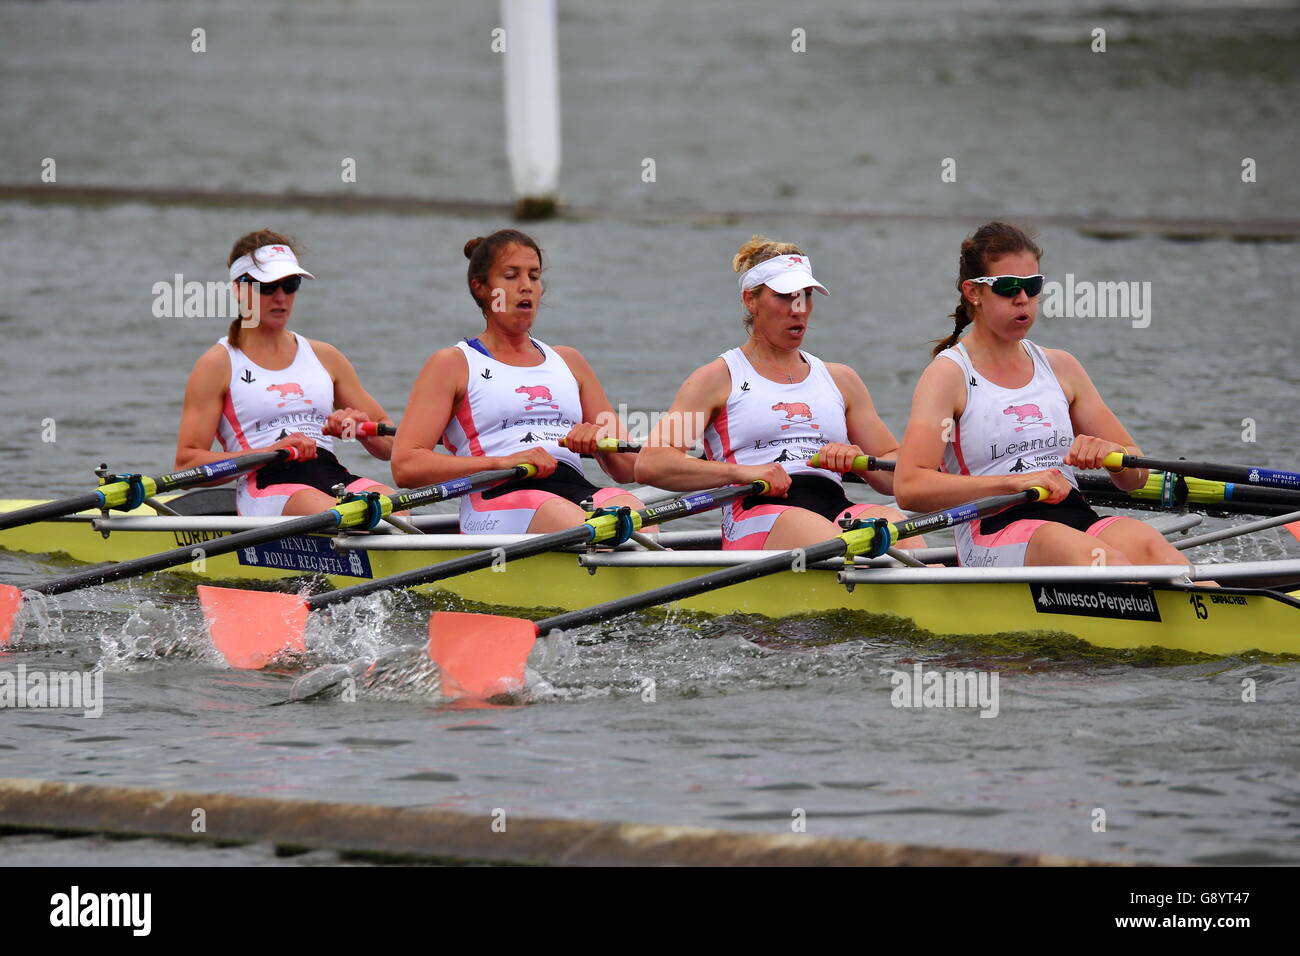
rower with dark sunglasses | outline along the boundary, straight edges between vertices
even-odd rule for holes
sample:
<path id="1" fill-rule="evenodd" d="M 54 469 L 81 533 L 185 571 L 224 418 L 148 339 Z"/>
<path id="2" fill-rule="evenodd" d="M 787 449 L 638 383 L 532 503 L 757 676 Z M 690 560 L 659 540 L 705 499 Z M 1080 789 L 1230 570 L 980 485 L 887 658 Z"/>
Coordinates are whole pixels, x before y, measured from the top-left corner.
<path id="1" fill-rule="evenodd" d="M 351 437 L 360 423 L 371 421 L 392 424 L 381 405 L 362 387 L 356 371 L 340 351 L 328 343 L 308 339 L 287 328 L 302 280 L 315 278 L 300 266 L 291 239 L 264 229 L 239 238 L 228 257 L 229 276 L 242 312 L 223 338 L 198 359 L 187 384 L 177 447 L 176 468 L 183 469 L 230 457 L 231 453 L 287 448 L 294 451 L 297 459 L 239 477 L 235 488 L 238 514 L 270 516 L 312 514 L 334 506 L 333 486 L 343 483 L 349 491 L 391 490 L 388 486 L 351 474 L 333 454 L 333 437 Z M 368 452 L 380 460 L 390 460 L 393 438 L 357 436 Z M 211 450 L 217 440 L 223 450 Z"/>
<path id="2" fill-rule="evenodd" d="M 900 508 L 924 512 L 946 508 L 980 497 L 1044 486 L 1051 494 L 1046 501 L 1022 505 L 955 529 L 959 563 L 972 566 L 1186 564 L 1187 560 L 1150 526 L 1130 517 L 1100 517 L 1081 496 L 1070 467 L 1100 469 L 1109 453 L 1143 454 L 1129 433 L 1107 406 L 1078 360 L 1065 351 L 1042 349 L 1026 338 L 1034 323 L 1044 278 L 1039 272 L 1040 249 L 1029 235 L 1013 225 L 992 221 L 962 243 L 954 331 L 933 350 L 934 359 L 918 382 L 895 473 L 895 494 Z M 1115 487 L 1128 491 L 1146 484 L 1147 470 L 1125 469 L 1110 474 Z"/>

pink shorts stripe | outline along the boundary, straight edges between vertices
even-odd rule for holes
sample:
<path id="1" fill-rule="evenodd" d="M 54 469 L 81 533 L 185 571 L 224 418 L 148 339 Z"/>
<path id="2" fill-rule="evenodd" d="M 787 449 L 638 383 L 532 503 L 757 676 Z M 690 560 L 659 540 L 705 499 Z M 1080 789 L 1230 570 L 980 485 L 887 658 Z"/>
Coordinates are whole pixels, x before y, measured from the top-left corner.
<path id="1" fill-rule="evenodd" d="M 765 503 L 749 509 L 744 509 L 742 500 L 736 500 L 725 510 L 722 525 L 722 550 L 763 550 L 767 548 L 767 540 L 776 522 L 781 515 L 797 506 Z M 856 518 L 874 505 L 863 503 L 853 505 L 844 511 Z"/>
<path id="2" fill-rule="evenodd" d="M 460 525 L 461 533 L 525 534 L 538 508 L 554 499 L 565 500 L 562 496 L 536 489 L 525 489 L 508 493 L 492 499 L 484 500 L 481 492 L 461 497 Z M 601 507 L 612 498 L 627 494 L 626 490 L 618 487 L 598 488 L 592 495 L 593 507 Z"/>
<path id="3" fill-rule="evenodd" d="M 252 480 L 245 477 L 238 483 L 236 493 L 236 512 L 242 516 L 281 516 L 291 497 L 296 493 L 307 490 L 328 494 L 312 486 L 298 483 L 279 483 L 259 489 Z M 357 492 L 385 488 L 382 483 L 366 478 L 358 478 L 345 486 L 348 492 Z"/>
<path id="4" fill-rule="evenodd" d="M 1116 516 L 1104 517 L 1090 525 L 1085 534 L 1096 537 L 1103 531 L 1116 522 L 1123 520 L 1123 516 Z"/>
<path id="5" fill-rule="evenodd" d="M 979 532 L 980 523 L 976 522 L 971 528 L 972 541 L 979 547 L 992 548 L 1020 545 L 1027 545 L 1040 526 L 1054 522 L 1038 519 L 1022 519 L 1013 522 L 997 532 L 990 534 L 983 534 Z M 1100 519 L 1089 526 L 1085 533 L 1090 536 L 1096 537 L 1103 531 L 1117 521 L 1123 520 L 1123 516 L 1108 516 Z"/>
<path id="6" fill-rule="evenodd" d="M 1050 522 L 1039 519 L 1022 519 L 1013 522 L 1000 530 L 990 534 L 984 534 L 979 531 L 981 523 L 977 522 L 971 526 L 971 538 L 978 547 L 993 548 L 1027 544 L 1039 527 Z"/>

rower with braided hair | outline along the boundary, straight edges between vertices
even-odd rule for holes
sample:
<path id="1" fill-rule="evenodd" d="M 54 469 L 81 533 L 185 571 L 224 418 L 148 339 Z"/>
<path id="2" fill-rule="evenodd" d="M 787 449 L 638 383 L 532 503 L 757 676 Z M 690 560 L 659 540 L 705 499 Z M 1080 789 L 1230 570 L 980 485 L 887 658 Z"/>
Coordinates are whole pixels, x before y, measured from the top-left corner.
<path id="1" fill-rule="evenodd" d="M 1027 340 L 1045 278 L 1038 272 L 1042 251 L 1028 233 L 1011 224 L 991 221 L 962 242 L 953 333 L 936 345 L 933 361 L 919 379 L 894 475 L 898 506 L 920 512 L 947 508 L 978 497 L 1011 493 L 1041 485 L 1051 493 L 1046 501 L 1021 505 L 989 518 L 956 527 L 959 563 L 974 566 L 1184 564 L 1188 561 L 1150 526 L 1129 517 L 1100 517 L 1082 497 L 1070 468 L 1099 469 L 1109 453 L 1143 454 L 1132 437 L 1108 407 L 1079 361 L 1065 351 L 1044 349 Z M 1125 492 L 1145 485 L 1146 469 L 1123 469 L 1110 475 L 1115 486 Z"/>

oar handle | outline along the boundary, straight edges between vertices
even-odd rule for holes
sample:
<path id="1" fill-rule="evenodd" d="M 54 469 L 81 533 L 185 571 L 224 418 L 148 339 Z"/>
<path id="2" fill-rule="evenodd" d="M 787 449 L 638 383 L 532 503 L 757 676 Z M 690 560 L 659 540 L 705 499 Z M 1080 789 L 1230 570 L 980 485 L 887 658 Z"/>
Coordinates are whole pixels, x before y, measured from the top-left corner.
<path id="1" fill-rule="evenodd" d="M 0 515 L 0 531 L 91 509 L 108 510 L 138 505 L 142 500 L 162 492 L 234 477 L 275 461 L 296 458 L 296 451 L 288 448 L 257 453 L 219 461 L 155 477 L 135 475 L 123 479 L 111 478 L 101 479 L 101 486 L 93 492 L 39 504 Z"/>
<path id="2" fill-rule="evenodd" d="M 993 515 L 1013 506 L 1043 500 L 1049 497 L 1050 492 L 1040 485 L 1019 492 L 982 498 L 947 509 L 942 509 L 888 524 L 889 546 L 895 541 L 950 527 Z M 875 528 L 870 518 L 861 522 L 866 527 L 853 527 L 843 535 L 849 543 L 847 553 L 852 555 L 865 554 L 878 550 L 875 546 Z"/>
<path id="3" fill-rule="evenodd" d="M 1253 466 L 1242 466 L 1180 460 L 1165 460 L 1129 455 L 1115 452 L 1106 456 L 1104 463 L 1111 471 L 1123 468 L 1143 468 L 1215 481 L 1257 485 L 1295 490 L 1300 490 L 1300 473 Z"/>
<path id="4" fill-rule="evenodd" d="M 626 453 L 639 452 L 642 446 L 638 443 L 611 437 L 604 437 L 597 440 L 597 448 L 598 452 L 617 453 Z M 560 438 L 559 445 L 567 448 L 567 438 Z"/>
<path id="5" fill-rule="evenodd" d="M 367 421 L 356 425 L 354 431 L 356 437 L 361 438 L 378 436 L 383 437 L 392 436 L 397 433 L 397 426 L 386 423 Z"/>
<path id="6" fill-rule="evenodd" d="M 296 448 L 282 448 L 271 451 L 254 453 L 235 458 L 218 461 L 172 473 L 152 479 L 157 486 L 155 493 L 195 484 L 227 479 L 278 461 L 293 461 L 300 457 Z M 98 493 L 106 495 L 110 488 L 117 486 L 125 487 L 127 482 L 110 482 L 101 486 Z"/>
<path id="7" fill-rule="evenodd" d="M 854 471 L 866 471 L 870 470 L 893 471 L 895 467 L 895 462 L 891 460 L 883 460 L 867 455 L 854 457 L 852 467 Z M 809 459 L 809 463 L 813 468 L 821 467 L 820 460 L 820 452 Z"/>
<path id="8" fill-rule="evenodd" d="M 770 490 L 770 483 L 760 479 L 743 485 L 731 485 L 685 495 L 661 504 L 650 505 L 632 515 L 636 529 L 713 509 L 736 499 L 756 495 L 766 495 Z M 592 543 L 607 540 L 611 536 L 598 532 Z M 600 519 L 589 519 L 589 524 L 593 524 Z"/>
<path id="9" fill-rule="evenodd" d="M 459 478 L 406 491 L 399 491 L 387 497 L 392 506 L 390 511 L 400 511 L 464 495 L 485 486 L 504 481 L 533 477 L 537 472 L 537 467 L 527 462 L 508 468 L 483 471 Z"/>

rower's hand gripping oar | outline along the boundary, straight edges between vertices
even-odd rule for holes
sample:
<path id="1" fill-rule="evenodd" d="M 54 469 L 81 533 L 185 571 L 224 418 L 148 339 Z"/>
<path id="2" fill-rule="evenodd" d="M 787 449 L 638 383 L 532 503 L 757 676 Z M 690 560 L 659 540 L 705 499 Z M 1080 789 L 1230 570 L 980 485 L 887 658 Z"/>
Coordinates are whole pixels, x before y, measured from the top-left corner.
<path id="1" fill-rule="evenodd" d="M 597 448 L 598 452 L 615 453 L 635 453 L 640 451 L 642 447 L 638 442 L 623 440 L 611 437 L 604 437 L 597 440 Z M 562 437 L 557 443 L 562 447 L 568 448 L 566 438 Z"/>
<path id="2" fill-rule="evenodd" d="M 877 470 L 891 472 L 895 470 L 895 461 L 878 459 L 869 455 L 855 456 L 852 464 L 853 470 L 850 474 L 861 471 Z M 809 464 L 815 468 L 821 467 L 820 460 L 820 452 L 809 459 Z"/>
<path id="3" fill-rule="evenodd" d="M 1267 486 L 1295 490 L 1300 490 L 1300 473 L 1258 467 L 1230 465 L 1202 462 L 1160 460 L 1114 452 L 1106 456 L 1104 463 L 1107 468 L 1116 471 L 1122 468 L 1144 468 L 1215 481 Z"/>
<path id="4" fill-rule="evenodd" d="M 444 562 L 305 598 L 292 594 L 199 586 L 198 593 L 212 640 L 233 667 L 258 670 L 281 651 L 305 651 L 304 632 L 310 611 L 374 593 L 426 584 L 566 547 L 607 543 L 617 545 L 644 527 L 713 509 L 740 497 L 768 492 L 770 486 L 762 480 L 742 485 L 731 485 L 686 495 L 636 511 L 626 508 L 599 510 L 586 521 L 569 529 L 533 537 L 501 548 L 483 549 Z M 453 646 L 446 657 L 435 655 L 434 659 L 442 668 L 444 685 L 469 688 L 474 697 L 487 686 L 480 674 L 496 670 L 494 659 L 481 660 L 481 655 L 463 655 Z M 493 653 L 512 657 L 515 649 L 508 642 Z"/>
<path id="5" fill-rule="evenodd" d="M 147 498 L 168 491 L 231 478 L 273 462 L 296 459 L 298 453 L 293 449 L 279 449 L 219 461 L 155 477 L 135 474 L 105 476 L 95 491 L 0 514 L 0 531 L 87 510 L 134 510 Z"/>
<path id="6" fill-rule="evenodd" d="M 896 541 L 995 514 L 1014 505 L 1046 499 L 1050 494 L 1045 488 L 1035 487 L 1017 493 L 983 498 L 949 509 L 945 509 L 893 523 L 880 519 L 856 519 L 850 529 L 836 537 L 805 548 L 776 553 L 763 558 L 581 610 L 571 611 L 538 621 L 512 617 L 461 612 L 436 612 L 430 616 L 428 653 L 443 669 L 443 695 L 483 698 L 522 687 L 526 661 L 536 639 L 558 630 L 597 623 L 623 614 L 682 599 L 762 577 L 838 557 L 848 562 L 858 555 L 877 556 L 885 553 Z M 448 666 L 456 683 L 448 683 Z"/>
<path id="7" fill-rule="evenodd" d="M 334 507 L 316 514 L 295 518 L 208 541 L 199 546 L 185 546 L 142 558 L 93 568 L 31 586 L 24 590 L 50 595 L 140 575 L 190 563 L 198 554 L 206 559 L 290 536 L 352 528 L 370 529 L 393 512 L 429 504 L 459 496 L 502 481 L 532 476 L 536 469 L 531 464 L 522 464 L 511 468 L 485 471 L 448 481 L 390 495 L 368 492 L 348 495 Z M 22 591 L 10 585 L 0 584 L 0 647 L 9 641 L 15 614 L 22 604 Z"/>
<path id="8" fill-rule="evenodd" d="M 368 421 L 357 424 L 354 429 L 354 437 L 359 438 L 382 436 L 381 437 L 395 436 L 397 432 L 396 426 L 378 422 Z"/>

